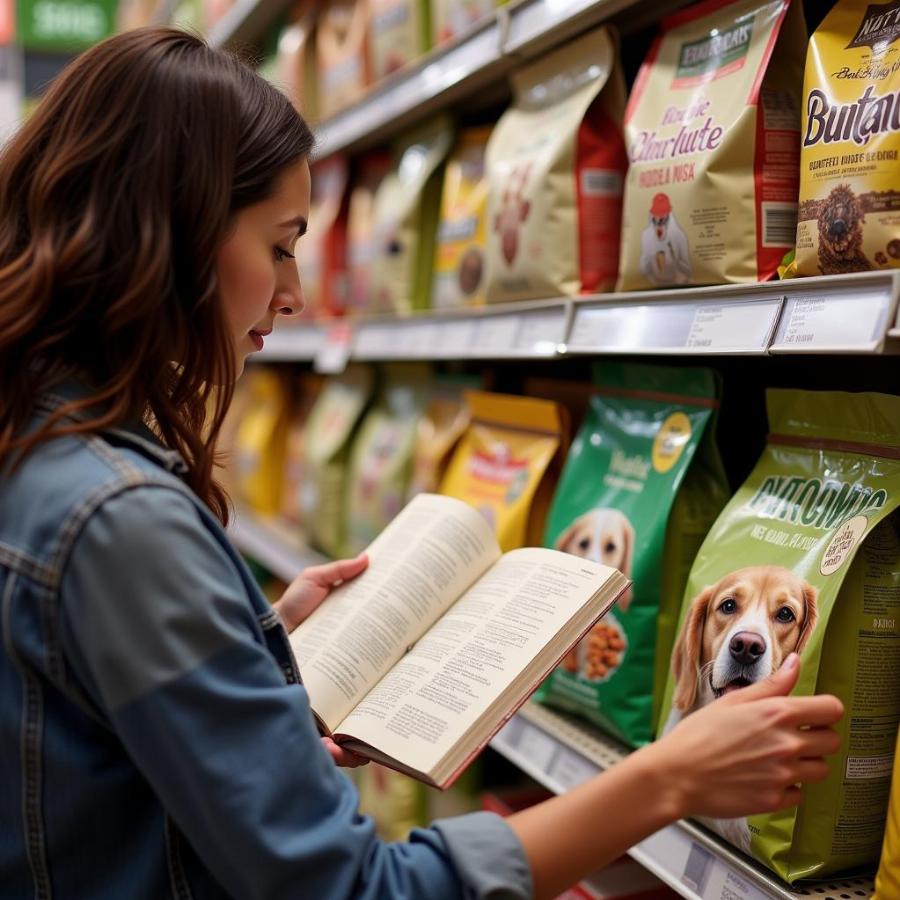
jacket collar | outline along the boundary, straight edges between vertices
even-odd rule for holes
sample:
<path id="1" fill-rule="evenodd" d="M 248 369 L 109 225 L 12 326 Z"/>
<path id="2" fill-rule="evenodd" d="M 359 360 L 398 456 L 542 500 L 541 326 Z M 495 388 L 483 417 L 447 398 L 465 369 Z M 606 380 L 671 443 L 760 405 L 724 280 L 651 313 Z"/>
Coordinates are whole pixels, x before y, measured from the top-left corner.
<path id="1" fill-rule="evenodd" d="M 182 477 L 188 470 L 183 458 L 178 451 L 167 448 L 144 422 L 134 419 L 98 432 L 99 436 L 115 446 L 127 447 L 141 454 L 167 471 Z M 84 380 L 72 375 L 57 383 L 40 395 L 37 404 L 38 413 L 49 413 L 72 401 L 89 396 L 90 389 Z M 86 417 L 85 411 L 68 414 L 67 418 L 77 421 Z"/>

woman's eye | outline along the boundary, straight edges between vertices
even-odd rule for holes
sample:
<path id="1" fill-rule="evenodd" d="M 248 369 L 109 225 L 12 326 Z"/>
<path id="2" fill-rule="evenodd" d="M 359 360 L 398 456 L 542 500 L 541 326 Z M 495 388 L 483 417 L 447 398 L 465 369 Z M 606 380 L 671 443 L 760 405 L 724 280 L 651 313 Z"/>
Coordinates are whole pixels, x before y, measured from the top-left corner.
<path id="1" fill-rule="evenodd" d="M 792 622 L 795 620 L 795 616 L 792 610 L 788 607 L 783 607 L 778 610 L 776 617 L 777 621 L 787 624 Z"/>
<path id="2" fill-rule="evenodd" d="M 274 250 L 275 258 L 277 262 L 281 262 L 285 259 L 295 259 L 295 256 L 289 252 L 278 246 L 275 246 Z"/>
<path id="3" fill-rule="evenodd" d="M 720 605 L 719 610 L 725 614 L 730 615 L 737 611 L 737 605 L 734 599 L 729 598 L 723 601 Z"/>

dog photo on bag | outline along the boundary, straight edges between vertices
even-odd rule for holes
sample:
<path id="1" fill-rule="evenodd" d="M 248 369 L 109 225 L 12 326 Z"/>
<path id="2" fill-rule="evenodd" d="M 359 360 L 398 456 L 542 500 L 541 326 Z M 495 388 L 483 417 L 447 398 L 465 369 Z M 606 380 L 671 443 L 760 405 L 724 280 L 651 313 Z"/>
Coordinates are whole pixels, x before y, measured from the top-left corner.
<path id="1" fill-rule="evenodd" d="M 681 720 L 722 697 L 769 677 L 792 651 L 800 653 L 803 663 L 796 694 L 834 693 L 843 701 L 847 713 L 838 727 L 843 742 L 824 782 L 804 787 L 801 808 L 736 819 L 703 819 L 703 823 L 790 882 L 875 864 L 880 850 L 900 708 L 900 441 L 900 398 L 887 395 L 769 390 L 767 399 L 770 433 L 761 460 L 712 527 L 695 560 L 687 582 L 661 722 L 663 734 L 676 727 Z"/>

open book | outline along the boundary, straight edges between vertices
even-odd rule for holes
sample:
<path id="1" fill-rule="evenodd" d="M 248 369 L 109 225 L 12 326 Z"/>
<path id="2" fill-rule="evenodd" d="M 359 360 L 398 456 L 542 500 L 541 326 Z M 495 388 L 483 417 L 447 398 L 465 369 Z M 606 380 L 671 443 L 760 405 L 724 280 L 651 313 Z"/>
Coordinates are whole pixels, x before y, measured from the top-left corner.
<path id="1" fill-rule="evenodd" d="M 425 494 L 415 497 L 368 549 L 370 567 L 359 577 L 341 586 L 291 635 L 291 642 L 314 713 L 322 730 L 346 748 L 441 789 L 448 787 L 585 633 L 629 585 L 621 572 L 559 551 L 535 548 L 502 553 L 484 516 L 464 502 L 449 497 Z"/>

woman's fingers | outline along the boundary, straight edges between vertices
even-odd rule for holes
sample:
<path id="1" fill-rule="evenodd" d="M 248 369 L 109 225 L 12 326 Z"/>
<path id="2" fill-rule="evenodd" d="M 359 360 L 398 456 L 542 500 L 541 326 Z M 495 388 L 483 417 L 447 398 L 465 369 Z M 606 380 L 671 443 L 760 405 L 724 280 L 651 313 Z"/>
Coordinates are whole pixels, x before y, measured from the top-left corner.
<path id="1" fill-rule="evenodd" d="M 333 587 L 362 573 L 368 565 L 368 556 L 364 553 L 354 558 L 338 560 L 320 565 L 307 568 L 301 573 L 300 577 L 310 581 L 322 587 Z"/>
<path id="2" fill-rule="evenodd" d="M 831 695 L 807 696 L 785 698 L 783 702 L 785 708 L 784 723 L 805 726 L 817 727 L 834 725 L 843 717 L 844 711 L 843 705 L 839 699 Z"/>

